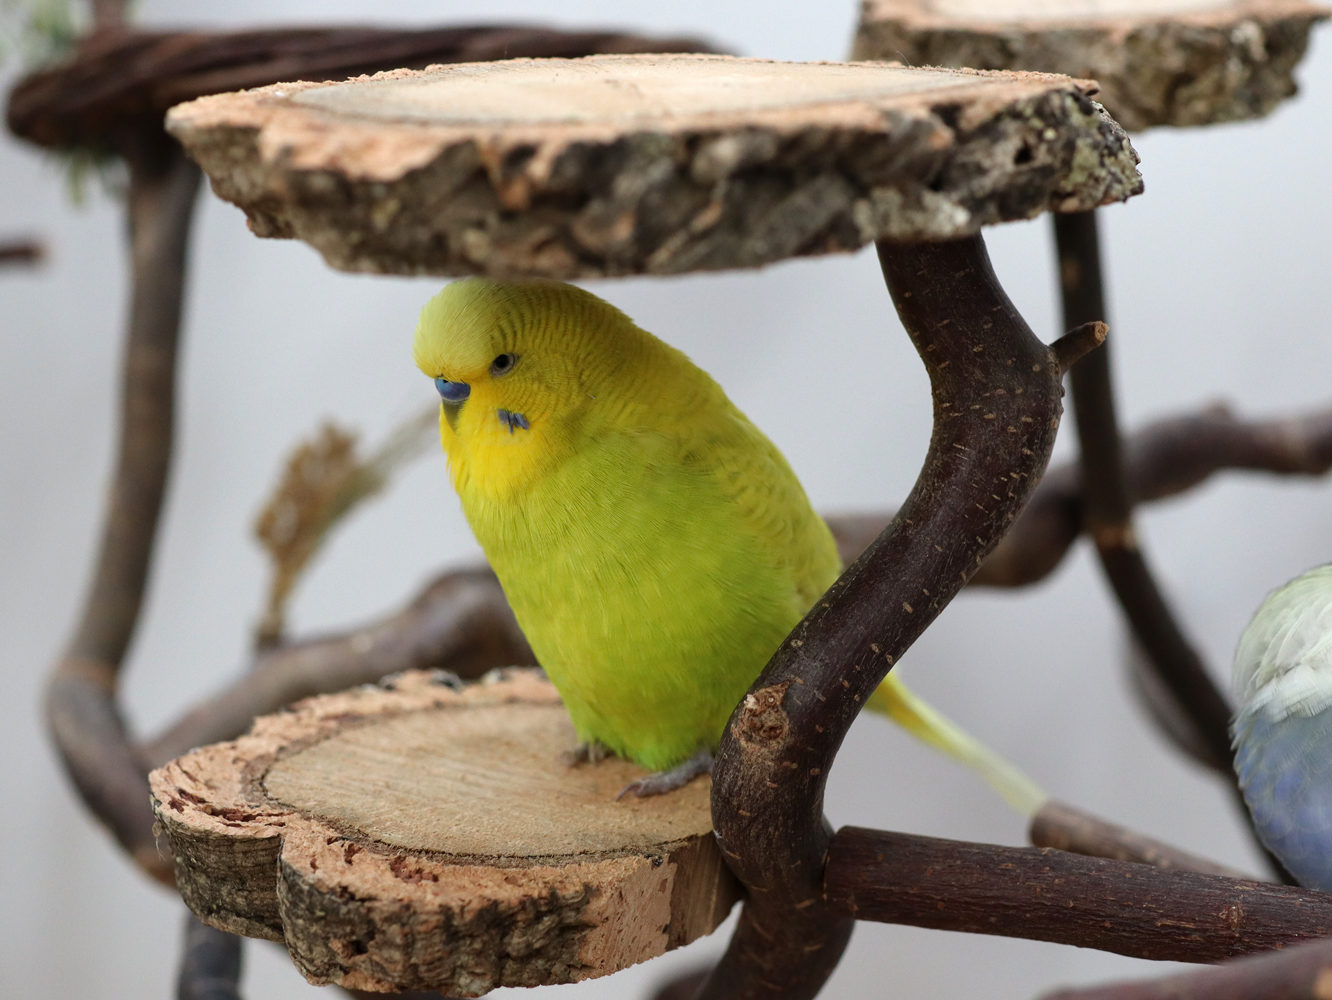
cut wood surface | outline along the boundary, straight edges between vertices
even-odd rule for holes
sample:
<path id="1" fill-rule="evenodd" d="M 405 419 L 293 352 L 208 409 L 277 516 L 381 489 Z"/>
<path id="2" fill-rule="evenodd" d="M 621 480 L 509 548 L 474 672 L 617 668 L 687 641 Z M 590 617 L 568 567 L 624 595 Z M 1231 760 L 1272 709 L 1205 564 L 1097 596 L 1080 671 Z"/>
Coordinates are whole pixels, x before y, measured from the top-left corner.
<path id="1" fill-rule="evenodd" d="M 535 670 L 509 670 L 460 689 L 452 679 L 421 671 L 400 675 L 389 684 L 306 700 L 289 711 L 258 719 L 248 736 L 193 751 L 151 774 L 154 807 L 175 859 L 177 886 L 198 918 L 225 931 L 282 941 L 309 980 L 371 990 L 433 990 L 474 997 L 496 987 L 566 983 L 611 973 L 709 933 L 723 920 L 739 894 L 711 834 L 710 783 L 703 779 L 665 797 L 616 801 L 615 794 L 643 771 L 618 759 L 568 769 L 559 760 L 576 738 L 554 688 Z"/>
<path id="2" fill-rule="evenodd" d="M 301 238 L 316 247 L 334 267 L 355 271 L 575 278 L 752 267 L 799 255 L 853 250 L 874 239 L 912 241 L 959 238 L 995 222 L 1094 207 L 1140 192 L 1137 158 L 1121 129 L 1088 99 L 1094 85 L 1051 75 L 908 69 L 874 64 L 790 63 L 707 55 L 621 55 L 576 59 L 523 59 L 390 72 L 341 84 L 291 84 L 204 98 L 172 109 L 167 126 L 207 171 L 218 194 L 243 208 L 258 235 Z"/>
<path id="3" fill-rule="evenodd" d="M 1311 27 L 1332 12 L 1307 0 L 865 0 L 852 58 L 898 61 L 917 66 L 952 66 L 1059 73 L 1095 79 L 1102 89 L 1096 99 L 1130 132 L 1158 125 L 1190 126 L 1261 117 L 1297 91 L 1292 73 L 1303 56 Z"/>

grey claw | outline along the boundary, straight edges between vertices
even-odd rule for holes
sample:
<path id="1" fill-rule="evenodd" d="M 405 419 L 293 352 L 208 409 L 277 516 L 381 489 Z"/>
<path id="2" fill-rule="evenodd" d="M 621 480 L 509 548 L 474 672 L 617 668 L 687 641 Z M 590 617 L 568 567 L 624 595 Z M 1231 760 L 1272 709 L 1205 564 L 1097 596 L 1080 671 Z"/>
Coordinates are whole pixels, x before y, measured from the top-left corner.
<path id="1" fill-rule="evenodd" d="M 630 792 L 637 797 L 642 798 L 668 793 L 684 786 L 695 778 L 704 774 L 710 774 L 713 766 L 713 755 L 711 750 L 703 749 L 682 763 L 668 770 L 651 774 L 632 782 L 620 791 L 616 797 L 617 802 Z"/>

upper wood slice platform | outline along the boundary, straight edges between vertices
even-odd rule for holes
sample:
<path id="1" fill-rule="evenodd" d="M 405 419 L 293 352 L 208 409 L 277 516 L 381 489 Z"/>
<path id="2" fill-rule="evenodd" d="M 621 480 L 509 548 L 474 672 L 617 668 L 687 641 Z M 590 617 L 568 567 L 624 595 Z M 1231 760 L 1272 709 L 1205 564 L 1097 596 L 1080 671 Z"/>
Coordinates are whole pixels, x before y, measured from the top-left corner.
<path id="1" fill-rule="evenodd" d="M 1083 210 L 1140 192 L 1137 159 L 1123 132 L 1087 96 L 1095 87 L 1059 76 L 904 69 L 873 64 L 799 64 L 719 56 L 681 55 L 522 60 L 393 72 L 333 85 L 292 84 L 206 98 L 173 108 L 167 126 L 210 176 L 216 193 L 244 208 L 256 234 L 305 239 L 339 269 L 377 272 L 576 278 L 752 267 L 799 255 L 851 250 L 877 238 L 910 241 L 962 237 L 987 224 L 1058 210 Z"/>
<path id="2" fill-rule="evenodd" d="M 852 58 L 892 60 L 917 65 L 1054 72 L 1095 79 L 1102 88 L 1097 98 L 1123 127 L 1135 131 L 1158 125 L 1190 126 L 1261 117 L 1297 91 L 1291 75 L 1304 54 L 1311 25 L 1332 15 L 1328 8 L 1305 0 L 865 0 Z"/>
<path id="3" fill-rule="evenodd" d="M 510 670 L 459 690 L 423 671 L 401 675 L 390 684 L 305 700 L 284 713 L 260 718 L 246 737 L 193 751 L 151 773 L 154 808 L 174 856 L 178 889 L 200 920 L 230 932 L 282 941 L 309 981 L 377 991 L 434 990 L 475 997 L 497 987 L 565 983 L 612 973 L 709 933 L 723 920 L 740 893 L 711 836 L 710 783 L 703 779 L 665 797 L 616 801 L 615 794 L 643 770 L 617 759 L 569 770 L 558 759 L 576 738 L 555 690 L 536 670 Z"/>

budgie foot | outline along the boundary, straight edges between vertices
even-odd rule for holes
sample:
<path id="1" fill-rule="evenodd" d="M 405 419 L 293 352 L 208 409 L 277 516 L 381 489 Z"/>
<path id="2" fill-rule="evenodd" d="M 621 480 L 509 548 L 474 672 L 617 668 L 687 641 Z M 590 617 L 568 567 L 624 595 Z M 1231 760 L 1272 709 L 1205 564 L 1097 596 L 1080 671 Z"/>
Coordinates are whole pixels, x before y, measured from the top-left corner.
<path id="1" fill-rule="evenodd" d="M 589 763 L 596 764 L 612 756 L 611 751 L 601 743 L 593 741 L 576 744 L 575 748 L 560 755 L 560 760 L 563 765 L 570 768 Z"/>
<path id="2" fill-rule="evenodd" d="M 704 748 L 684 762 L 666 771 L 654 773 L 630 783 L 616 797 L 617 801 L 629 793 L 640 798 L 664 794 L 682 787 L 698 776 L 711 773 L 714 760 L 712 751 Z"/>

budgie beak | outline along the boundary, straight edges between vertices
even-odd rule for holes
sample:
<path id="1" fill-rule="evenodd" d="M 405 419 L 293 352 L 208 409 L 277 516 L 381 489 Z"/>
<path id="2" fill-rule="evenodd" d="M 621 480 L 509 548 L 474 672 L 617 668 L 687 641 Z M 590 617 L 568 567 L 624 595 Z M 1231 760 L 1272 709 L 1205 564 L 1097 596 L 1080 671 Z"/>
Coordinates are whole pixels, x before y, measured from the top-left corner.
<path id="1" fill-rule="evenodd" d="M 458 416 L 462 406 L 470 395 L 471 385 L 465 382 L 450 381 L 443 378 L 435 378 L 434 383 L 440 395 L 443 405 L 444 416 L 455 433 L 458 429 Z"/>
<path id="2" fill-rule="evenodd" d="M 445 405 L 461 405 L 470 395 L 471 387 L 468 383 L 451 381 L 441 378 L 435 378 L 434 383 Z"/>

